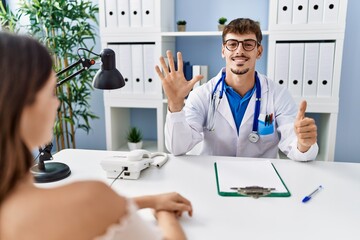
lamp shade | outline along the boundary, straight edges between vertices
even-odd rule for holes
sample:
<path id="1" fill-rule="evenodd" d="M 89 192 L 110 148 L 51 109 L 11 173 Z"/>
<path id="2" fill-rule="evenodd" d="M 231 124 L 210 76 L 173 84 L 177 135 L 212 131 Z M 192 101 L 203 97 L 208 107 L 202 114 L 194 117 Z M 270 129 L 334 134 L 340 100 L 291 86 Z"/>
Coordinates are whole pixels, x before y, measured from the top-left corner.
<path id="1" fill-rule="evenodd" d="M 106 90 L 117 89 L 122 87 L 125 86 L 125 82 L 123 77 L 120 72 L 116 69 L 115 58 L 115 52 L 111 49 L 105 48 L 100 54 L 100 55 L 102 63 L 101 68 L 96 74 L 93 80 L 92 84 L 94 88 Z"/>

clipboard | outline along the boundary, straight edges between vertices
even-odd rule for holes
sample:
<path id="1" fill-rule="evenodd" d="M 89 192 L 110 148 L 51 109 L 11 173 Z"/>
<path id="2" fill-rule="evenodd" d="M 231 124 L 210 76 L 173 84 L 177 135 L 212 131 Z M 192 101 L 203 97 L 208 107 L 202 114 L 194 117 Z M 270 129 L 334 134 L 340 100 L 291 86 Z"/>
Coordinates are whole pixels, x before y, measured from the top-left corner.
<path id="1" fill-rule="evenodd" d="M 214 166 L 218 195 L 226 197 L 252 197 L 256 198 L 261 197 L 290 197 L 291 194 L 283 180 L 274 166 L 269 160 L 259 161 L 225 161 L 214 162 Z"/>

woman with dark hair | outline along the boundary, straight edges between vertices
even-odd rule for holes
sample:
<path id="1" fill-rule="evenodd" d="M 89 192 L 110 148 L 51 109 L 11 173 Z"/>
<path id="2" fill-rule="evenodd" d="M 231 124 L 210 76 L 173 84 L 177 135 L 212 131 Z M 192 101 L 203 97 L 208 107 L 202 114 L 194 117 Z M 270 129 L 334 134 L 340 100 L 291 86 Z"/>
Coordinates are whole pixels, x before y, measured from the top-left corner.
<path id="1" fill-rule="evenodd" d="M 52 189 L 42 189 L 35 186 L 29 170 L 33 163 L 33 157 L 30 151 L 52 140 L 52 130 L 59 102 L 55 94 L 56 82 L 56 76 L 52 69 L 52 60 L 46 48 L 30 37 L 13 35 L 6 33 L 0 32 L 0 70 L 1 74 L 0 85 L 0 196 L 0 239 L 62 239 L 163 239 L 186 239 L 177 218 L 185 210 L 192 216 L 192 204 L 178 193 L 171 193 L 141 197 L 130 199 L 120 196 L 103 183 L 94 181 L 78 182 Z M 160 229 L 148 224 L 137 215 L 136 209 L 145 208 L 153 208 Z"/>

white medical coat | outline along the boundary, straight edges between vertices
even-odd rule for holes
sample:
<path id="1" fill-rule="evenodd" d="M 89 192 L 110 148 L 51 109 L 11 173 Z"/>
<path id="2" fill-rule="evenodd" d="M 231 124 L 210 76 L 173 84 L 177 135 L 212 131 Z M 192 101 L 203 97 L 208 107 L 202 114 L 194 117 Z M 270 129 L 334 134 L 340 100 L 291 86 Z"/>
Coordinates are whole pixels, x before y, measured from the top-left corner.
<path id="1" fill-rule="evenodd" d="M 318 152 L 318 145 L 314 144 L 307 152 L 301 153 L 297 148 L 297 139 L 294 129 L 294 124 L 298 109 L 295 103 L 286 88 L 276 84 L 265 76 L 258 73 L 261 87 L 261 101 L 260 114 L 268 114 L 273 113 L 274 117 L 273 124 L 274 129 L 272 134 L 260 135 L 259 141 L 255 143 L 249 141 L 248 136 L 252 132 L 256 94 L 254 93 L 250 100 L 241 123 L 238 134 L 235 122 L 225 93 L 216 112 L 215 129 L 213 132 L 206 129 L 208 112 L 210 103 L 211 94 L 222 73 L 225 69 L 223 68 L 216 76 L 203 85 L 194 89 L 189 95 L 181 112 L 172 113 L 168 111 L 165 126 L 165 143 L 168 150 L 175 155 L 179 155 L 184 154 L 191 150 L 197 143 L 203 141 L 201 155 L 233 156 L 246 157 L 278 158 L 278 148 L 291 159 L 304 161 L 309 160 L 314 160 Z M 217 92 L 222 87 L 220 83 Z M 259 131 L 261 127 L 259 124 Z"/>

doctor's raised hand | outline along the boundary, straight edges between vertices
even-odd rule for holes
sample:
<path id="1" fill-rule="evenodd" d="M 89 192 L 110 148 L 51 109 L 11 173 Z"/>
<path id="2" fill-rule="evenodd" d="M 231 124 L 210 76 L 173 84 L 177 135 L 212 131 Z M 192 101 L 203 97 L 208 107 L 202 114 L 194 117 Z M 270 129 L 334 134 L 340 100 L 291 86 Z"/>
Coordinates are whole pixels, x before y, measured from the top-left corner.
<path id="1" fill-rule="evenodd" d="M 174 58 L 172 53 L 169 49 L 166 53 L 169 63 L 169 68 L 167 65 L 163 56 L 160 57 L 160 63 L 162 70 L 161 72 L 159 65 L 154 67 L 158 75 L 161 80 L 164 91 L 168 98 L 168 107 L 171 112 L 177 112 L 181 111 L 184 105 L 184 101 L 185 97 L 189 94 L 196 82 L 197 82 L 204 77 L 200 75 L 194 76 L 189 82 L 185 77 L 183 71 L 183 61 L 181 52 L 177 52 L 177 71 L 175 67 Z"/>
<path id="2" fill-rule="evenodd" d="M 295 132 L 297 136 L 298 142 L 297 147 L 301 152 L 305 152 L 309 150 L 311 146 L 317 142 L 317 127 L 315 123 L 314 119 L 306 117 L 305 118 L 305 113 L 307 105 L 307 101 L 302 101 L 300 104 L 298 113 L 295 120 L 294 127 Z"/>

